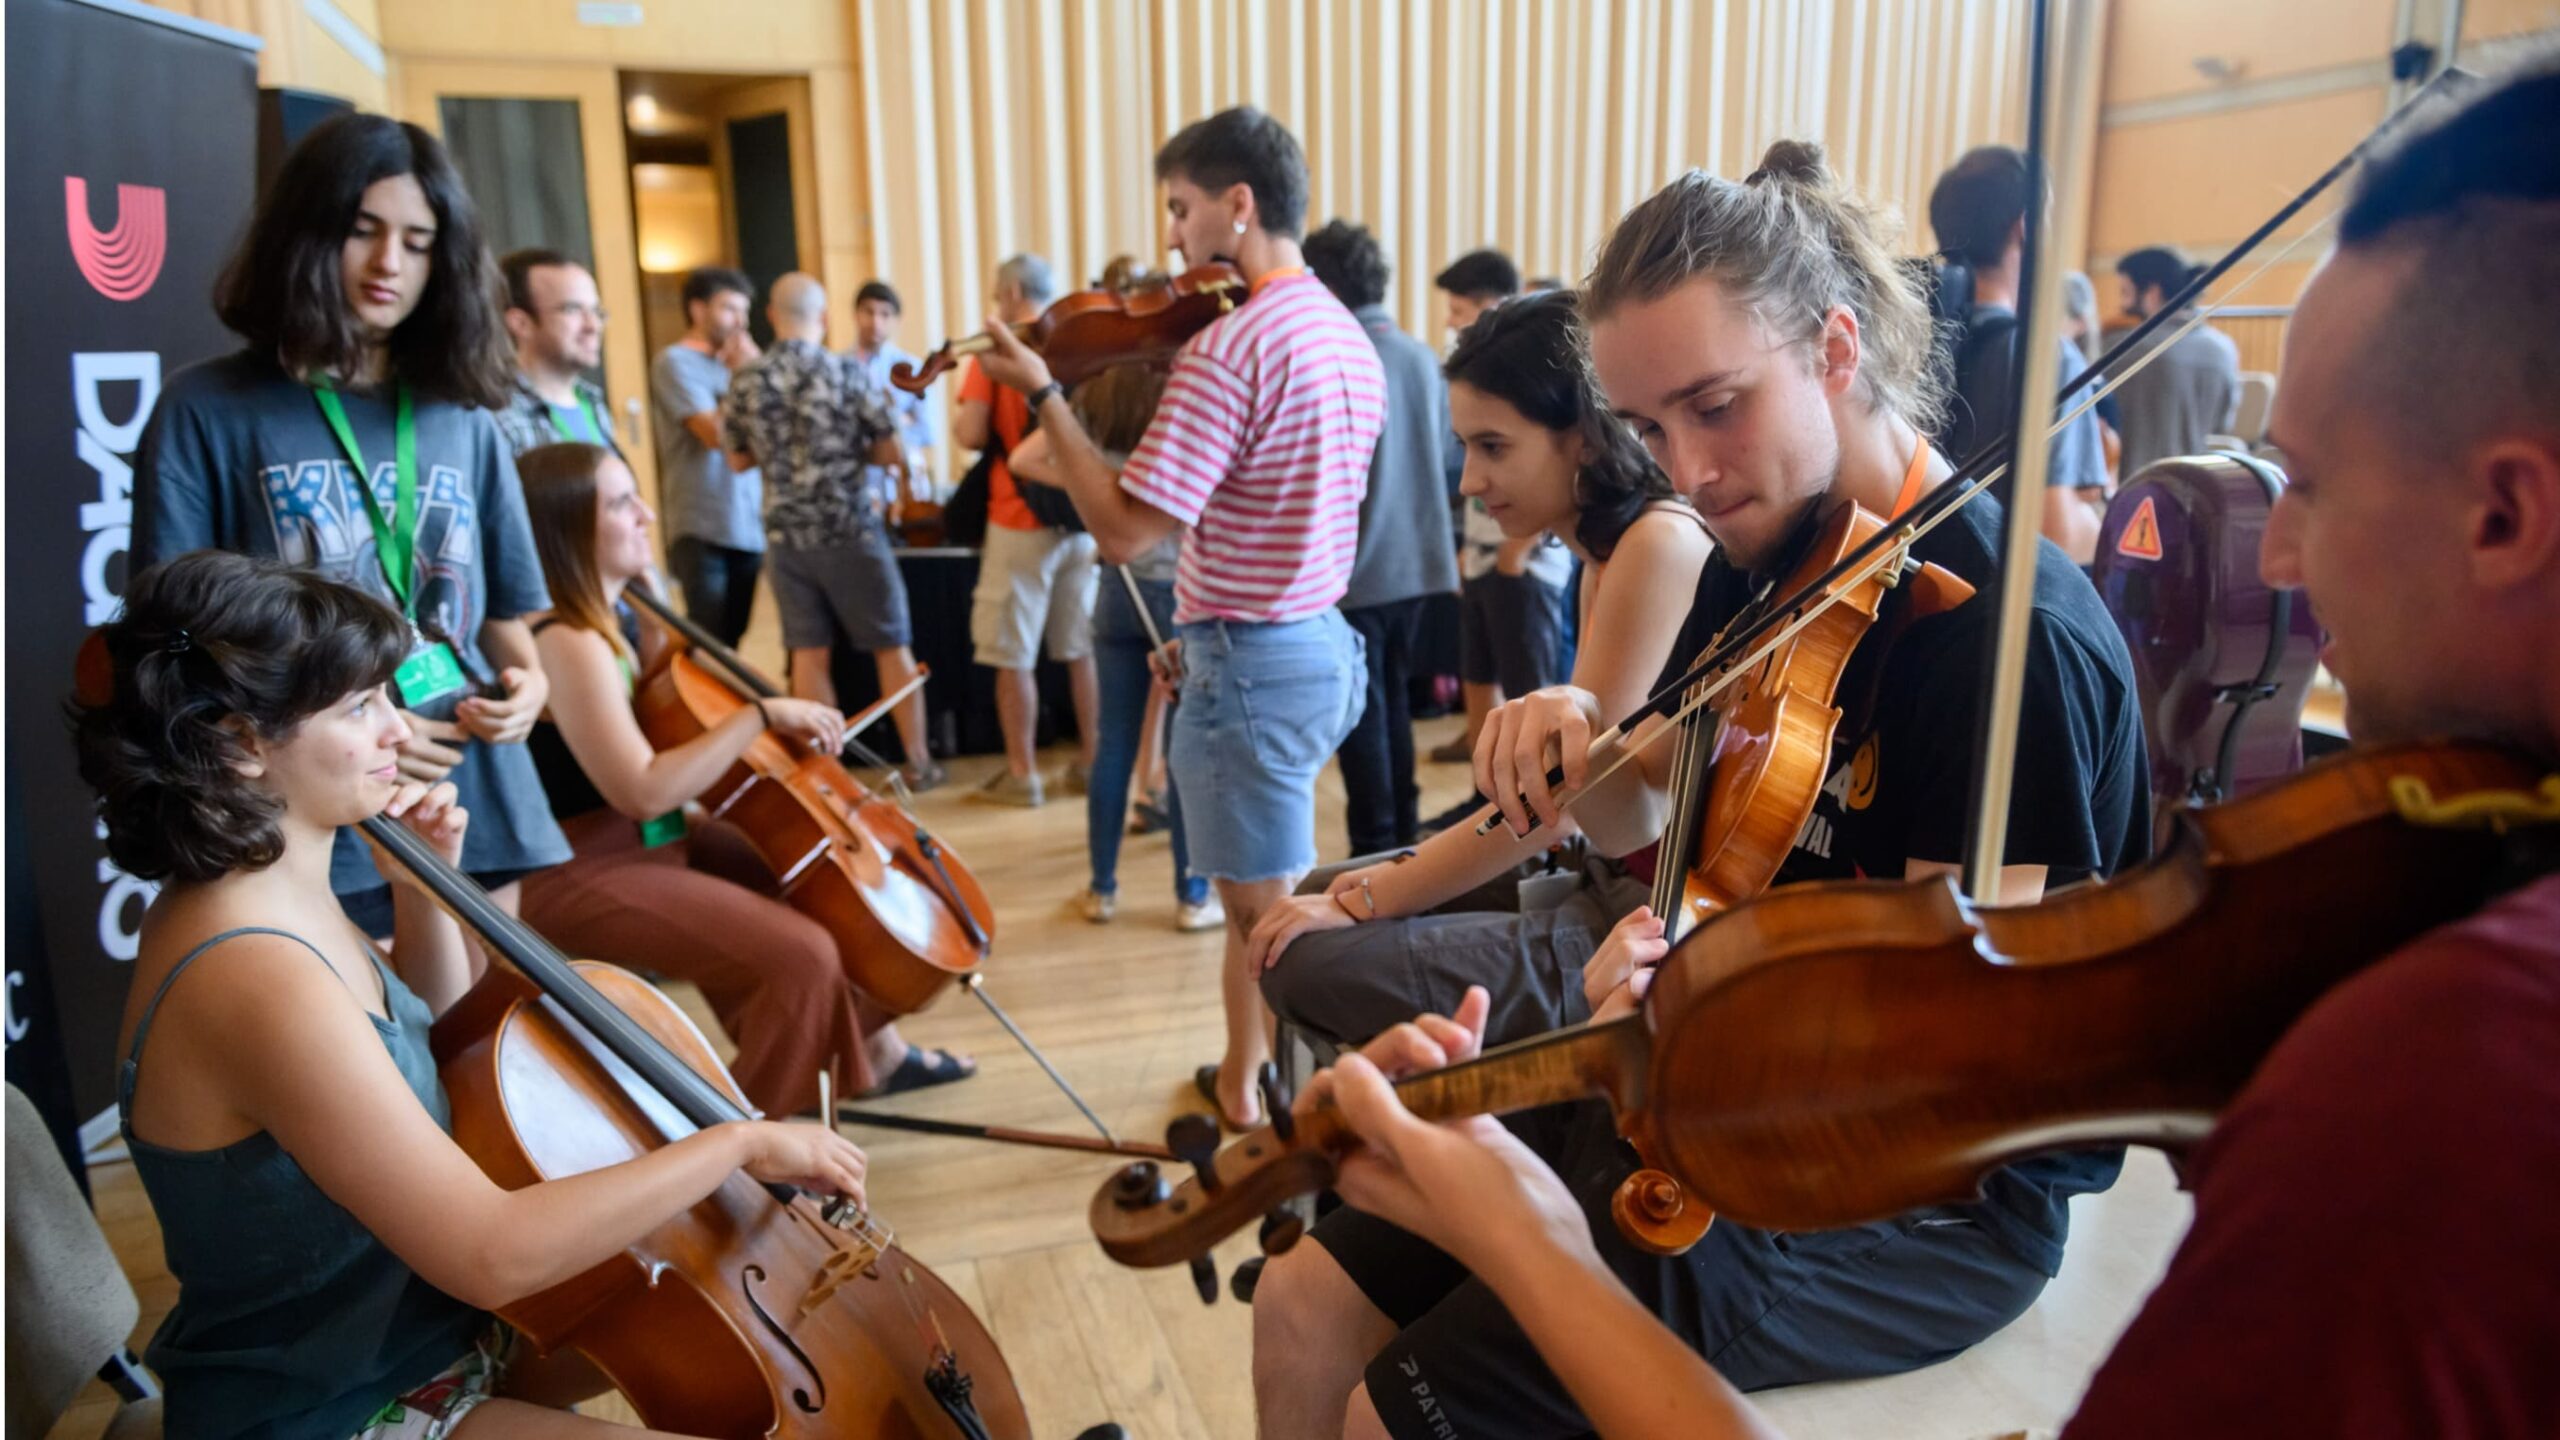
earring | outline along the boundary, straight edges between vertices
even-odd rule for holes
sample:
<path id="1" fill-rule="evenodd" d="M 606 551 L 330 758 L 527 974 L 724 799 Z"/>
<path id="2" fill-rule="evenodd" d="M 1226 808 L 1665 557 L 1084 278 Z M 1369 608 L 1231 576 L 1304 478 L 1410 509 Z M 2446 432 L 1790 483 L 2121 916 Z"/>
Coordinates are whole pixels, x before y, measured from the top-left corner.
<path id="1" fill-rule="evenodd" d="M 1240 236 L 1246 233 L 1247 227 L 1246 223 L 1240 220 L 1233 223 L 1233 229 L 1234 233 Z"/>

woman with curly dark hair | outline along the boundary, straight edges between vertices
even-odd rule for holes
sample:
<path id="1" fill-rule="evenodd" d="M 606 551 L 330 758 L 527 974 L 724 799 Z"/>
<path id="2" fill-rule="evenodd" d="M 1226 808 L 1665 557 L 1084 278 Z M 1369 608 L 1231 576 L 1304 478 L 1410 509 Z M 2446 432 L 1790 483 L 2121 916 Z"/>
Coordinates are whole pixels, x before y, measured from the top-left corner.
<path id="1" fill-rule="evenodd" d="M 1483 505 L 1509 539 L 1557 535 L 1583 563 L 1578 598 L 1581 640 L 1570 681 L 1626 714 L 1692 657 L 1675 652 L 1684 610 L 1661 599 L 1693 590 L 1713 548 L 1701 523 L 1602 396 L 1590 371 L 1576 297 L 1549 291 L 1507 301 L 1476 318 L 1445 362 L 1452 424 L 1465 450 L 1461 492 Z M 1592 853 L 1572 897 L 1524 916 L 1507 877 L 1526 860 L 1544 863 L 1551 835 L 1474 834 L 1481 811 L 1396 859 L 1373 857 L 1337 869 L 1318 893 L 1297 895 L 1265 915 L 1248 950 L 1274 1013 L 1330 1040 L 1358 1043 L 1414 1011 L 1413 966 L 1395 958 L 1427 948 L 1435 964 L 1547 952 L 1584 953 L 1647 896 L 1650 853 L 1614 859 Z M 1478 742 L 1478 753 L 1507 743 L 1525 695 L 1494 709 Z M 1543 1003 L 1545 990 L 1526 982 L 1497 991 L 1504 1008 Z M 1412 924 L 1374 923 L 1424 915 Z"/>
<path id="2" fill-rule="evenodd" d="M 459 926 L 406 884 L 396 888 L 396 973 L 339 909 L 328 884 L 336 832 L 377 813 L 399 817 L 451 862 L 464 852 L 469 825 L 452 784 L 404 776 L 399 755 L 409 727 L 384 688 L 409 652 L 409 627 L 394 610 L 358 590 L 270 561 L 204 550 L 135 577 L 121 618 L 102 632 L 112 677 L 72 707 L 81 774 L 97 791 L 109 855 L 129 873 L 164 884 L 144 919 L 120 1047 L 119 1116 L 181 1292 L 146 1357 L 166 1385 L 169 1434 L 494 1440 L 602 1426 L 553 1409 L 601 1386 L 593 1371 L 524 1356 L 487 1312 L 567 1279 L 608 1258 L 714 1190 L 731 1171 L 860 1197 L 862 1153 L 824 1126 L 742 1122 L 715 1126 L 626 1163 L 513 1191 L 500 1188 L 453 1142 L 427 1027 L 468 988 L 471 967 Z"/>
<path id="3" fill-rule="evenodd" d="M 136 456 L 133 566 L 137 569 L 201 547 L 283 557 L 383 598 L 410 621 L 412 636 L 394 685 L 411 733 L 400 758 L 404 776 L 454 782 L 474 816 L 464 867 L 512 909 L 517 876 L 568 857 L 522 745 L 548 694 L 524 615 L 547 603 L 508 449 L 485 407 L 504 402 L 512 369 L 498 306 L 499 283 L 468 195 L 437 139 L 418 127 L 375 115 L 343 115 L 315 129 L 283 163 L 219 284 L 215 306 L 245 348 L 170 376 Z M 341 840 L 331 880 L 360 924 L 378 936 L 390 925 L 389 891 L 360 844 Z M 465 676 L 482 666 L 497 673 L 504 697 L 466 699 Z"/>

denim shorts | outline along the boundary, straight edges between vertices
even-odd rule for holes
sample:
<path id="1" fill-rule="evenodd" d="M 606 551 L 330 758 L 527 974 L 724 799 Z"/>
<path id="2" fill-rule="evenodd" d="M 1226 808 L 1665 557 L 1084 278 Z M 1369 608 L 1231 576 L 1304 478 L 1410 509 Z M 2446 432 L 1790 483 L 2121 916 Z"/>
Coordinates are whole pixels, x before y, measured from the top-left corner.
<path id="1" fill-rule="evenodd" d="M 1315 865 L 1315 790 L 1318 774 L 1359 718 L 1365 703 L 1365 662 L 1361 638 L 1330 608 L 1315 617 L 1277 625 L 1207 620 L 1181 626 L 1183 690 L 1173 721 L 1169 763 L 1184 806 L 1191 867 L 1199 874 L 1240 883 L 1294 877 Z"/>

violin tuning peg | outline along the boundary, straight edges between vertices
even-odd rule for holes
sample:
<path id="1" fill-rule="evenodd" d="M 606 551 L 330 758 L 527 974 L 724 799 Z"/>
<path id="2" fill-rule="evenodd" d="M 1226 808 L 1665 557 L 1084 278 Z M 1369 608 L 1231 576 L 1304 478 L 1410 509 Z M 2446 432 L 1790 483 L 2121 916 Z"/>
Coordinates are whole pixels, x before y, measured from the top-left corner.
<path id="1" fill-rule="evenodd" d="M 1212 1257 L 1204 1254 L 1189 1261 L 1190 1270 L 1198 1293 L 1204 1305 L 1214 1305 L 1217 1297 L 1218 1285 L 1215 1263 Z"/>
<path id="2" fill-rule="evenodd" d="M 1290 1250 L 1305 1233 L 1305 1224 L 1299 1216 L 1285 1205 L 1267 1213 L 1260 1227 L 1259 1238 L 1260 1247 L 1266 1256 L 1277 1256 Z"/>
<path id="3" fill-rule="evenodd" d="M 1276 1064 L 1266 1059 L 1261 1065 L 1257 1074 L 1257 1082 L 1266 1115 L 1275 1133 L 1284 1144 L 1294 1141 L 1294 1116 L 1291 1109 L 1292 1097 L 1282 1084 Z"/>
<path id="4" fill-rule="evenodd" d="M 1131 1162 L 1120 1171 L 1114 1182 L 1114 1202 L 1122 1210 L 1143 1210 L 1163 1202 L 1169 1197 L 1170 1188 L 1155 1161 L 1142 1159 Z"/>
<path id="5" fill-rule="evenodd" d="M 1213 1193 L 1221 1186 L 1214 1165 L 1219 1145 L 1220 1132 L 1216 1121 L 1207 1115 L 1188 1113 L 1178 1117 L 1167 1126 L 1164 1143 L 1178 1158 L 1196 1168 L 1202 1190 Z"/>
<path id="6" fill-rule="evenodd" d="M 1251 1306 L 1266 1261 L 1261 1257 L 1253 1257 L 1241 1263 L 1230 1275 L 1229 1290 L 1238 1303 Z"/>

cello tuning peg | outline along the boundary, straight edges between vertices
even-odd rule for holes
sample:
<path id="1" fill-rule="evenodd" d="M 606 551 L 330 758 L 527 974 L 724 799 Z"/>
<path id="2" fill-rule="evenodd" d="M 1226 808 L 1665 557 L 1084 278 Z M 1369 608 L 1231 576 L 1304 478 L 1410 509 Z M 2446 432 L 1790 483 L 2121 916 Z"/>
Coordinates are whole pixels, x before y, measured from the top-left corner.
<path id="1" fill-rule="evenodd" d="M 1203 1191 L 1214 1193 L 1221 1184 L 1214 1170 L 1220 1135 L 1218 1123 L 1207 1115 L 1189 1113 L 1178 1117 L 1167 1126 L 1164 1143 L 1178 1158 L 1195 1167 Z"/>
<path id="2" fill-rule="evenodd" d="M 1217 1297 L 1218 1283 L 1214 1258 L 1205 1254 L 1191 1259 L 1189 1266 L 1197 1291 L 1204 1305 L 1214 1305 Z"/>
<path id="3" fill-rule="evenodd" d="M 1292 1098 L 1281 1082 L 1277 1065 L 1266 1059 L 1257 1071 L 1257 1082 L 1266 1115 L 1274 1132 L 1284 1144 L 1294 1141 L 1294 1116 L 1291 1109 Z"/>

